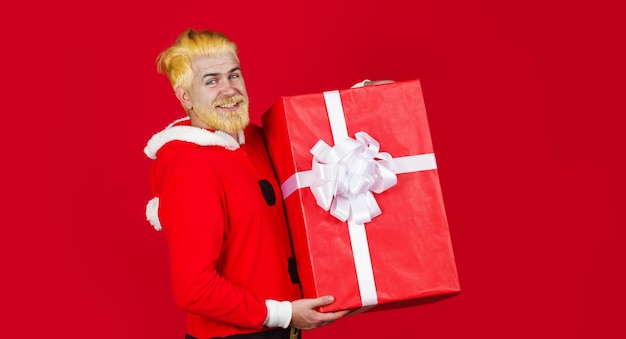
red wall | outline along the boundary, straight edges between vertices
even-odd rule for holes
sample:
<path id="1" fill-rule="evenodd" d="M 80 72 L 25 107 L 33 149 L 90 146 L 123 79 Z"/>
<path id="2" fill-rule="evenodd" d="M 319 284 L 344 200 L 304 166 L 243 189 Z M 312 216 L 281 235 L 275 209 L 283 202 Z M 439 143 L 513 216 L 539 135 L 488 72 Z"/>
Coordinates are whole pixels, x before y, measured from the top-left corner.
<path id="1" fill-rule="evenodd" d="M 101 2 L 20 2 L 0 13 L 3 69 L 4 155 L 2 170 L 4 219 L 0 244 L 2 309 L 0 336 L 91 338 L 182 338 L 185 323 L 171 296 L 165 240 L 144 219 L 144 205 L 151 197 L 147 179 L 151 163 L 141 152 L 149 136 L 183 114 L 164 77 L 155 73 L 154 59 L 185 27 L 208 28 L 224 32 L 238 42 L 254 120 L 278 97 L 347 87 L 363 79 L 422 80 L 462 289 L 461 295 L 436 304 L 354 316 L 307 334 L 306 338 L 613 338 L 626 336 L 622 322 L 626 300 L 624 140 L 624 26 L 617 2 L 527 1 L 512 5 L 501 1 L 408 0 L 227 2 L 201 1 L 113 1 Z"/>

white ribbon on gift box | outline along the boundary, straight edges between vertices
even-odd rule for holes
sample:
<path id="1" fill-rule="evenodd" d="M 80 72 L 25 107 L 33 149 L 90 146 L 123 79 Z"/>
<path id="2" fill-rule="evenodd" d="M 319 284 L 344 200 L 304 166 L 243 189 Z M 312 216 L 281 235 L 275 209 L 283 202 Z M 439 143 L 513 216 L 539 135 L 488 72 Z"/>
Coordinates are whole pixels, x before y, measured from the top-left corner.
<path id="1" fill-rule="evenodd" d="M 366 132 L 355 133 L 355 139 L 349 138 L 339 90 L 323 92 L 332 134 L 335 145 L 331 147 L 320 139 L 311 150 L 313 157 L 311 170 L 294 173 L 280 186 L 284 199 L 300 188 L 310 187 L 318 205 L 343 222 L 347 221 L 360 294 L 362 307 L 372 306 L 378 304 L 378 299 L 368 243 L 364 224 L 382 213 L 372 193 L 381 193 L 397 183 L 397 174 L 437 169 L 434 153 L 430 153 L 394 158 L 388 153 L 379 152 L 379 143 Z"/>

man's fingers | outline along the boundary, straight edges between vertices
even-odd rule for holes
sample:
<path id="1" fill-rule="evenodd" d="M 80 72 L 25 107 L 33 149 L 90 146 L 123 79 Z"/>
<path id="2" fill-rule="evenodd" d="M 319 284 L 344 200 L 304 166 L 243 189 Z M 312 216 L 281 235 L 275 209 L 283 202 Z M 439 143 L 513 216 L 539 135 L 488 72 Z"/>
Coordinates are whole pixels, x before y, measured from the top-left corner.
<path id="1" fill-rule="evenodd" d="M 313 299 L 311 299 L 311 305 L 315 308 L 328 305 L 335 301 L 333 296 L 323 296 Z"/>
<path id="2" fill-rule="evenodd" d="M 346 315 L 351 311 L 347 310 L 343 310 L 341 311 L 334 312 L 334 313 L 339 316 L 337 317 L 342 317 Z"/>
<path id="3" fill-rule="evenodd" d="M 348 314 L 349 312 L 349 310 L 341 310 L 343 311 L 329 312 L 325 313 L 321 313 L 325 319 L 323 320 L 326 321 L 334 321 Z"/>
<path id="4" fill-rule="evenodd" d="M 324 312 L 326 313 L 317 312 L 318 322 L 316 326 L 314 327 L 318 327 L 327 325 L 332 323 L 349 313 L 349 310 L 340 310 L 342 311 L 330 312 Z"/>
<path id="5" fill-rule="evenodd" d="M 348 314 L 349 310 L 344 310 L 346 311 L 342 311 L 323 313 L 319 313 L 319 322 L 317 326 L 318 327 L 324 326 L 332 323 L 336 321 L 347 314 Z"/>

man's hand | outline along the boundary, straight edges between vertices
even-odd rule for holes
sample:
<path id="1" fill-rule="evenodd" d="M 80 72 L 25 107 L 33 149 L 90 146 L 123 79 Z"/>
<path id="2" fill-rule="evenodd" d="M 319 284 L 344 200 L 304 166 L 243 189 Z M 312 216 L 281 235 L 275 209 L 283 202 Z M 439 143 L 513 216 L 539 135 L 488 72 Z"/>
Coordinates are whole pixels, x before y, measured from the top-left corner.
<path id="1" fill-rule="evenodd" d="M 391 80 L 373 80 L 371 81 L 366 81 L 364 84 L 364 86 L 371 86 L 385 84 L 393 83 L 395 81 Z"/>
<path id="2" fill-rule="evenodd" d="M 334 312 L 323 313 L 316 311 L 316 308 L 331 304 L 335 299 L 331 296 L 324 296 L 313 299 L 301 299 L 291 302 L 292 306 L 292 317 L 291 326 L 295 327 L 299 329 L 308 330 L 329 324 L 346 315 L 350 310 L 346 310 Z"/>

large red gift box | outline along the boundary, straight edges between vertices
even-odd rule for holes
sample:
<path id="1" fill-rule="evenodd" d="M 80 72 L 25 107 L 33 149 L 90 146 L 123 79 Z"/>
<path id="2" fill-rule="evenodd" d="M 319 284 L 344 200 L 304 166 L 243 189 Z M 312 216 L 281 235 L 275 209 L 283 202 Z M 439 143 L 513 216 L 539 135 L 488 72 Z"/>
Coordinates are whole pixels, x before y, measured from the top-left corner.
<path id="1" fill-rule="evenodd" d="M 334 303 L 319 310 L 325 312 L 349 309 L 356 313 L 410 306 L 433 302 L 458 294 L 460 290 L 457 273 L 421 87 L 419 79 L 379 85 L 302 95 L 282 97 L 262 116 L 268 150 L 281 186 L 304 298 L 332 295 L 336 298 Z"/>

